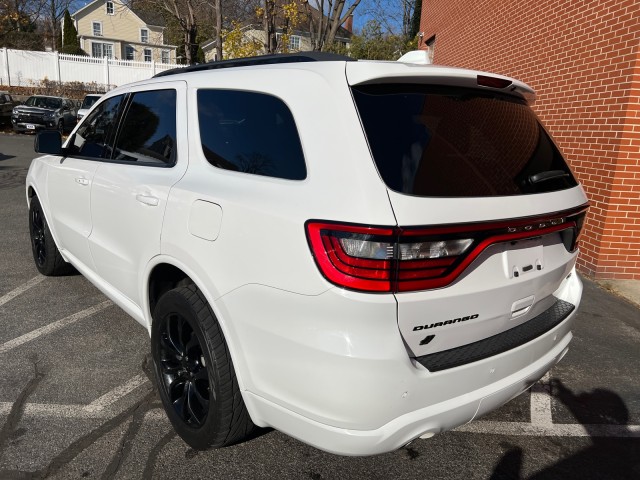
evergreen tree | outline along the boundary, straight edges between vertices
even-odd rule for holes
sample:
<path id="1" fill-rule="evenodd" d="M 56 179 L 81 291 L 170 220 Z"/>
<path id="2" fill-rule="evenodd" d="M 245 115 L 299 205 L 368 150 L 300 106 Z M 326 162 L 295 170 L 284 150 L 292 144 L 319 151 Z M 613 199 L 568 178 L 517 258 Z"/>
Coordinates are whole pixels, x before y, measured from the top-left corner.
<path id="1" fill-rule="evenodd" d="M 64 43 L 60 51 L 63 53 L 79 55 L 87 55 L 80 47 L 77 31 L 69 14 L 68 10 L 65 10 L 63 24 L 63 41 Z"/>

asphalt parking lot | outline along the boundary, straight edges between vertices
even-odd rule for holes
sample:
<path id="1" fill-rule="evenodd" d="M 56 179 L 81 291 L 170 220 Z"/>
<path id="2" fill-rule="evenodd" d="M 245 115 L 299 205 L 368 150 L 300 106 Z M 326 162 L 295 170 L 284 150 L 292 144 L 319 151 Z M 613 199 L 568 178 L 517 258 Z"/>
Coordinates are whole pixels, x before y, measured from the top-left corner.
<path id="1" fill-rule="evenodd" d="M 45 478 L 127 478 L 210 478 L 347 479 L 351 478 L 418 479 L 547 479 L 640 479 L 640 310 L 587 279 L 570 351 L 559 365 L 529 391 L 480 420 L 427 440 L 419 440 L 395 452 L 373 457 L 356 458 L 340 457 L 319 451 L 276 431 L 266 430 L 251 440 L 220 450 L 197 453 L 172 432 L 149 377 L 149 342 L 147 332 L 79 275 L 51 279 L 40 276 L 34 266 L 29 243 L 24 181 L 33 150 L 33 136 L 0 134 L 0 388 L 0 479 Z"/>

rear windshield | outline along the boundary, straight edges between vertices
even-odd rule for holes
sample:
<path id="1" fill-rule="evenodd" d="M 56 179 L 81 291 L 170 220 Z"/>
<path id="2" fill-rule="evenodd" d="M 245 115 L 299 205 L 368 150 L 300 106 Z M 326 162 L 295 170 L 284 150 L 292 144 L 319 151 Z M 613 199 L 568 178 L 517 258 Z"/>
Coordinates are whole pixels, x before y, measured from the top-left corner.
<path id="1" fill-rule="evenodd" d="M 87 109 L 94 105 L 100 98 L 100 96 L 86 96 L 82 104 L 81 108 L 83 109 Z"/>
<path id="2" fill-rule="evenodd" d="M 395 84 L 358 86 L 353 88 L 353 95 L 376 165 L 383 180 L 391 190 L 411 195 L 435 197 L 470 197 L 505 196 L 555 191 L 573 187 L 577 184 L 561 154 L 526 103 L 511 97 L 482 92 L 472 89 Z"/>

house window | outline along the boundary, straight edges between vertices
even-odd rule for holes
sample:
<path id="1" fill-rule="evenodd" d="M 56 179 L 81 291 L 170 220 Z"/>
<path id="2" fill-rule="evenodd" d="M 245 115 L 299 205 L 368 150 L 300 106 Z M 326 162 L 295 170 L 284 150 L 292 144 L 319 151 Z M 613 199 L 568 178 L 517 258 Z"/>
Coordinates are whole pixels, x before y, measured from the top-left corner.
<path id="1" fill-rule="evenodd" d="M 107 15 L 114 15 L 114 5 L 112 1 L 107 1 L 106 4 L 106 11 Z"/>
<path id="2" fill-rule="evenodd" d="M 134 60 L 135 56 L 135 50 L 133 46 L 129 45 L 128 44 L 125 48 L 125 60 Z"/>
<path id="3" fill-rule="evenodd" d="M 147 48 L 145 48 L 144 51 L 144 61 L 147 62 L 151 62 L 152 60 L 152 50 Z"/>
<path id="4" fill-rule="evenodd" d="M 102 23 L 98 21 L 93 21 L 92 24 L 93 36 L 102 36 Z"/>
<path id="5" fill-rule="evenodd" d="M 141 29 L 140 32 L 140 39 L 141 43 L 149 43 L 149 33 L 148 29 Z"/>
<path id="6" fill-rule="evenodd" d="M 294 51 L 299 51 L 300 49 L 301 37 L 296 35 L 291 35 L 289 39 L 289 50 Z"/>
<path id="7" fill-rule="evenodd" d="M 300 51 L 301 37 L 296 35 L 290 35 L 289 37 L 288 48 L 289 51 Z M 282 33 L 276 33 L 276 42 L 280 44 L 282 37 Z"/>
<path id="8" fill-rule="evenodd" d="M 113 58 L 113 45 L 108 43 L 92 42 L 92 57 L 100 58 L 104 57 Z"/>
<path id="9" fill-rule="evenodd" d="M 170 63 L 170 52 L 167 50 L 162 50 L 161 55 L 161 63 L 166 64 Z"/>

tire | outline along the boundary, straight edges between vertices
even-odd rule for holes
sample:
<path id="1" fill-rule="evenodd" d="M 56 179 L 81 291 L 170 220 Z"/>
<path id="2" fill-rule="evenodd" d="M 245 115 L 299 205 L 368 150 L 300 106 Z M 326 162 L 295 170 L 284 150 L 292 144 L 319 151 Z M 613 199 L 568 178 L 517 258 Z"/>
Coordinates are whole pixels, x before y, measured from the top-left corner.
<path id="1" fill-rule="evenodd" d="M 52 236 L 38 198 L 34 196 L 30 202 L 29 215 L 29 229 L 33 256 L 36 267 L 40 273 L 46 276 L 57 276 L 70 274 L 74 271 L 73 267 L 63 259 L 58 249 Z"/>
<path id="2" fill-rule="evenodd" d="M 65 134 L 64 133 L 64 122 L 61 118 L 58 122 L 58 126 L 57 128 L 61 135 Z"/>
<path id="3" fill-rule="evenodd" d="M 213 312 L 201 292 L 193 284 L 176 288 L 164 294 L 158 302 L 153 314 L 151 344 L 155 379 L 164 408 L 175 430 L 185 442 L 195 449 L 201 450 L 226 446 L 239 442 L 251 434 L 254 427 L 241 396 L 233 365 L 225 339 Z"/>

